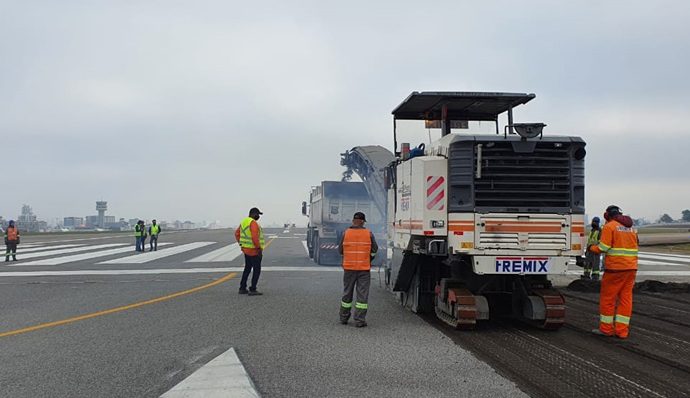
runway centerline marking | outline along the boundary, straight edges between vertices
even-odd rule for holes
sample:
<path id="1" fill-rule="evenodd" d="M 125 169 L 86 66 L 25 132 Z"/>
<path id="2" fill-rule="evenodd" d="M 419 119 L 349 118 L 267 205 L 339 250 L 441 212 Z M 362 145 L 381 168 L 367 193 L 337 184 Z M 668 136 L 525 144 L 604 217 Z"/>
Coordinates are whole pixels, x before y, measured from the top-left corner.
<path id="1" fill-rule="evenodd" d="M 170 300 L 174 298 L 198 292 L 220 284 L 233 278 L 238 273 L 232 272 L 216 280 L 200 286 L 153 299 L 142 301 L 127 305 L 65 319 L 36 325 L 20 329 L 0 333 L 0 338 L 5 337 L 22 334 L 38 330 L 64 325 L 73 323 L 84 320 L 111 314 L 162 302 Z"/>

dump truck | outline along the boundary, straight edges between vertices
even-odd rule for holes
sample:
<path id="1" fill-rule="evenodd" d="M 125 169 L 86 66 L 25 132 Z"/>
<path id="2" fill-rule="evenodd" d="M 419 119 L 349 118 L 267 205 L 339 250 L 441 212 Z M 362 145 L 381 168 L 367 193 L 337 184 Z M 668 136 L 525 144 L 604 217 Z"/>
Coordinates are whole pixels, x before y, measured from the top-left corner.
<path id="1" fill-rule="evenodd" d="M 386 169 L 388 236 L 392 253 L 385 266 L 385 283 L 388 288 L 400 295 L 401 302 L 416 312 L 432 312 L 444 322 L 458 329 L 473 329 L 478 321 L 503 316 L 516 317 L 545 329 L 559 329 L 565 322 L 565 300 L 553 286 L 548 276 L 566 274 L 569 263 L 582 255 L 584 234 L 585 174 L 585 141 L 575 136 L 544 136 L 544 123 L 513 123 L 513 109 L 534 99 L 535 94 L 466 92 L 413 92 L 393 112 L 393 138 L 395 159 Z M 424 128 L 423 139 L 431 129 L 440 129 L 440 138 L 416 149 L 405 143 L 398 145 L 397 126 L 407 120 Z M 499 115 L 507 114 L 507 124 L 500 130 Z"/>
<path id="2" fill-rule="evenodd" d="M 374 234 L 378 242 L 386 237 L 384 219 L 371 199 L 363 182 L 333 181 L 322 181 L 319 185 L 312 188 L 309 197 L 309 201 L 302 202 L 302 214 L 309 217 L 306 241 L 309 256 L 319 265 L 340 265 L 342 257 L 338 251 L 338 246 L 344 232 L 352 223 L 352 219 L 355 212 L 363 212 L 368 220 L 366 225 Z M 383 256 L 378 255 L 374 261 L 380 263 Z"/>

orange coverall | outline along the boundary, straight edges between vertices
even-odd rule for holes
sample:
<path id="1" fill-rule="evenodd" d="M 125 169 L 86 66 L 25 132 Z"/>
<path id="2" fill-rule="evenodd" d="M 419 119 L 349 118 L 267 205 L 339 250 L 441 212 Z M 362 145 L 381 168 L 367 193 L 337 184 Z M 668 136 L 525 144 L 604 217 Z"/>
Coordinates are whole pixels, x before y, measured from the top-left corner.
<path id="1" fill-rule="evenodd" d="M 589 247 L 592 252 L 605 254 L 605 272 L 601 282 L 600 299 L 600 321 L 599 328 L 602 333 L 610 336 L 615 335 L 620 338 L 627 339 L 629 332 L 629 324 L 632 313 L 633 291 L 638 265 L 638 238 L 629 217 L 623 216 L 622 223 L 615 219 L 608 221 L 602 229 L 599 244 Z"/>

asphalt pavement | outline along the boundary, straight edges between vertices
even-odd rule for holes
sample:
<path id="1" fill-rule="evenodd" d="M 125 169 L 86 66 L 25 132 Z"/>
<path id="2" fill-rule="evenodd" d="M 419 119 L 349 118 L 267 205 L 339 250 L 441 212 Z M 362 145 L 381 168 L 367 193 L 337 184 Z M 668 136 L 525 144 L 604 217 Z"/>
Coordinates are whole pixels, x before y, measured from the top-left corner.
<path id="1" fill-rule="evenodd" d="M 237 294 L 243 258 L 232 249 L 232 231 L 224 230 L 162 234 L 159 243 L 159 253 L 194 242 L 207 242 L 203 247 L 194 247 L 166 257 L 141 257 L 149 254 L 134 254 L 131 236 L 115 235 L 101 239 L 79 236 L 64 238 L 34 236 L 22 241 L 28 252 L 44 254 L 23 260 L 20 246 L 19 261 L 0 266 L 0 365 L 0 396 L 15 397 L 141 397 L 158 397 L 232 347 L 261 396 L 269 397 L 330 396 L 491 397 L 524 396 L 518 387 L 425 320 L 403 309 L 392 294 L 380 287 L 375 273 L 370 299 L 369 326 L 361 329 L 337 323 L 341 289 L 341 273 L 337 268 L 316 266 L 310 261 L 303 246 L 304 230 L 266 230 L 271 245 L 266 249 L 259 289 L 265 295 L 253 297 Z M 113 243 L 132 250 L 112 254 L 113 248 L 88 249 L 93 246 Z M 78 244 L 85 250 L 54 255 L 50 252 L 69 249 L 56 246 Z M 230 279 L 206 288 L 202 287 L 222 278 Z M 122 274 L 93 274 L 97 271 L 118 271 Z M 215 261 L 199 262 L 194 259 L 215 257 Z"/>

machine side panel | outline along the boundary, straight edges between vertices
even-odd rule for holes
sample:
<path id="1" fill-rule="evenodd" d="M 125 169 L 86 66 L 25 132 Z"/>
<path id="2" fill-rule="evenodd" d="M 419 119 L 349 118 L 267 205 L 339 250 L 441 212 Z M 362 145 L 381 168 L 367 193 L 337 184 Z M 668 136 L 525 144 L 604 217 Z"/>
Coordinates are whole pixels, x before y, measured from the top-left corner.
<path id="1" fill-rule="evenodd" d="M 437 236 L 447 236 L 447 197 L 448 193 L 447 174 L 447 160 L 441 157 L 431 156 L 415 157 L 410 160 L 412 171 L 412 200 L 411 207 L 412 233 L 416 235 Z"/>

